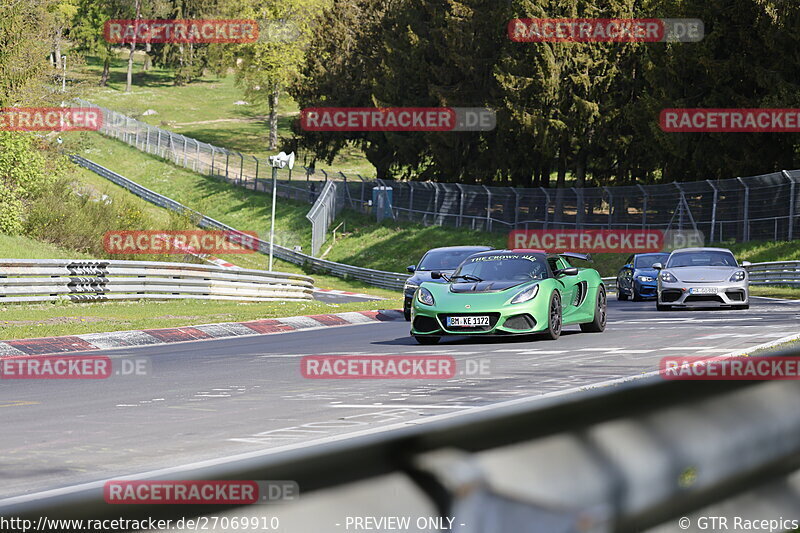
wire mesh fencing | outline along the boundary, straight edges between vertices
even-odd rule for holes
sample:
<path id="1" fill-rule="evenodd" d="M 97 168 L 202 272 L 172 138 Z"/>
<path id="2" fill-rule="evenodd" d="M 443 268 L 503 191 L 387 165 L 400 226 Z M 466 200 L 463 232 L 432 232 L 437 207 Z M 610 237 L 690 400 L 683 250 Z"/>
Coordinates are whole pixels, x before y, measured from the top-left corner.
<path id="1" fill-rule="evenodd" d="M 707 242 L 765 240 L 791 240 L 800 234 L 800 170 L 784 171 L 757 176 L 663 184 L 575 188 L 522 188 L 445 183 L 374 180 L 302 166 L 278 170 L 277 187 L 279 196 L 314 204 L 329 182 L 336 182 L 337 209 L 347 208 L 364 213 L 374 213 L 374 187 L 391 187 L 391 213 L 393 219 L 495 232 L 508 232 L 513 229 L 632 229 L 695 230 L 703 232 Z M 271 168 L 267 160 L 225 149 L 159 128 L 79 99 L 75 105 L 99 108 L 103 114 L 101 133 L 196 172 L 215 177 L 248 189 L 271 193 Z"/>

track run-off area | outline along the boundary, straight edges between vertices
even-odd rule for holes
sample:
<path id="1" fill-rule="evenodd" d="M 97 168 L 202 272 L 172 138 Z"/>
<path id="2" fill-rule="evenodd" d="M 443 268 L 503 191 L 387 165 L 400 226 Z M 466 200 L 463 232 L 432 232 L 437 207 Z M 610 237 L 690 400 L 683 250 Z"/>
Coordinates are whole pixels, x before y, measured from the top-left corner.
<path id="1" fill-rule="evenodd" d="M 654 302 L 620 302 L 610 299 L 607 331 L 603 333 L 581 333 L 577 326 L 566 327 L 558 341 L 516 337 L 499 339 L 451 337 L 434 346 L 420 346 L 408 335 L 409 323 L 402 320 L 233 338 L 91 352 L 84 355 L 107 355 L 114 359 L 146 359 L 148 374 L 97 380 L 0 380 L 0 411 L 5 429 L 0 499 L 57 488 L 202 462 L 224 461 L 236 455 L 275 452 L 452 416 L 489 405 L 555 394 L 578 393 L 587 387 L 607 385 L 658 370 L 659 359 L 666 356 L 719 356 L 781 343 L 800 335 L 800 301 L 781 301 L 753 297 L 749 311 L 715 309 L 656 312 Z M 304 355 L 445 355 L 455 358 L 457 371 L 453 379 L 333 380 L 305 379 L 299 366 Z"/>

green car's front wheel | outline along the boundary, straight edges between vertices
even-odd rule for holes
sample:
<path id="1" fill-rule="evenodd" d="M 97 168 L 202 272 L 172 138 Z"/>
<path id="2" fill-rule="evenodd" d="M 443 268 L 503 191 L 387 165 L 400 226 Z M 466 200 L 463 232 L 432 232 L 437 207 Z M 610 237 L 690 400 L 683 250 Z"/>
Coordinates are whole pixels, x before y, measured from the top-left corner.
<path id="1" fill-rule="evenodd" d="M 559 338 L 562 326 L 562 312 L 560 298 L 557 292 L 553 291 L 548 308 L 548 328 L 543 332 L 546 339 L 555 340 Z"/>
<path id="2" fill-rule="evenodd" d="M 584 323 L 580 324 L 581 331 L 586 332 L 601 332 L 605 329 L 607 317 L 607 299 L 604 287 L 601 285 L 598 289 L 594 313 L 594 317 L 592 322 Z"/>
<path id="3" fill-rule="evenodd" d="M 424 335 L 426 336 L 419 335 L 415 335 L 414 337 L 416 341 L 420 344 L 425 345 L 433 345 L 438 343 L 441 337 L 437 336 L 432 336 Z"/>

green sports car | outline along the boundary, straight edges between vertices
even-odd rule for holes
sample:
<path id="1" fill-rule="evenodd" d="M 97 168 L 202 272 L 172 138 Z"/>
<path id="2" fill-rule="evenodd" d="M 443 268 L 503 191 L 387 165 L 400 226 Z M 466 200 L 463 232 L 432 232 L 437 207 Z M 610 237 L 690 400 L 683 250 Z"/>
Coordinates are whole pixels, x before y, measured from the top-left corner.
<path id="1" fill-rule="evenodd" d="M 557 339 L 564 325 L 579 324 L 583 332 L 603 332 L 606 322 L 606 291 L 597 270 L 589 268 L 575 268 L 568 262 L 568 258 L 589 259 L 585 255 L 568 253 L 552 255 L 539 250 L 493 250 L 475 254 L 466 259 L 452 275 L 433 273 L 434 278 L 441 277 L 449 283 L 424 282 L 416 291 L 412 306 L 412 322 L 411 333 L 420 344 L 436 344 L 443 335 L 514 335 L 540 333 L 549 339 Z"/>

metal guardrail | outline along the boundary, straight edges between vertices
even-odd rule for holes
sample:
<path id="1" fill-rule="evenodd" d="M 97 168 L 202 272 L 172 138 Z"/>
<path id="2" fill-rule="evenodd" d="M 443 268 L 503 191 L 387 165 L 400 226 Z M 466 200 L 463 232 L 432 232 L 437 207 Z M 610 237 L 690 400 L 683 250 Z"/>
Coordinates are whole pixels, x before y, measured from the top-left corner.
<path id="1" fill-rule="evenodd" d="M 743 267 L 748 273 L 750 285 L 775 286 L 800 286 L 800 261 L 787 261 L 783 262 L 767 262 L 753 263 L 747 267 Z M 616 277 L 604 277 L 602 280 L 608 290 L 616 290 Z"/>
<path id="2" fill-rule="evenodd" d="M 253 242 L 258 252 L 269 254 L 269 242 L 259 239 L 254 239 L 238 230 L 204 215 L 173 200 L 148 189 L 83 157 L 72 154 L 71 160 L 122 187 L 134 194 L 154 204 L 188 216 L 200 227 L 223 230 L 229 233 L 231 242 Z M 274 255 L 282 260 L 308 268 L 315 272 L 328 273 L 341 278 L 358 280 L 370 285 L 391 290 L 402 290 L 405 281 L 410 275 L 352 266 L 313 257 L 275 244 Z M 237 241 L 238 236 L 245 238 Z"/>
<path id="3" fill-rule="evenodd" d="M 749 272 L 750 285 L 779 285 L 800 286 L 800 261 L 788 261 L 786 262 L 771 262 L 755 263 L 745 269 Z"/>
<path id="4" fill-rule="evenodd" d="M 77 302 L 107 301 L 112 300 L 179 299 L 228 300 L 255 302 L 260 301 L 299 301 L 312 299 L 313 279 L 302 275 L 244 269 L 232 270 L 217 266 L 184 263 L 130 261 L 51 260 L 0 259 L 0 306 L 4 303 L 56 301 L 62 299 Z"/>
<path id="5" fill-rule="evenodd" d="M 794 515 L 800 500 L 795 484 L 800 462 L 800 385 L 792 381 L 669 381 L 655 375 L 565 395 L 507 402 L 388 431 L 274 453 L 252 453 L 223 462 L 171 468 L 169 473 L 146 479 L 219 480 L 292 480 L 300 486 L 300 498 L 290 503 L 232 508 L 196 505 L 109 505 L 104 501 L 102 481 L 0 501 L 0 515 L 37 521 L 37 517 L 100 519 L 174 519 L 202 515 L 279 517 L 279 530 L 297 533 L 342 530 L 348 516 L 450 517 L 456 526 L 446 530 L 467 533 L 632 533 L 667 524 L 667 531 L 680 531 L 678 517 L 687 517 L 691 525 L 697 524 L 697 514 L 724 516 L 718 505 L 727 505 L 729 514 L 757 519 Z M 800 357 L 800 348 L 774 355 Z"/>

